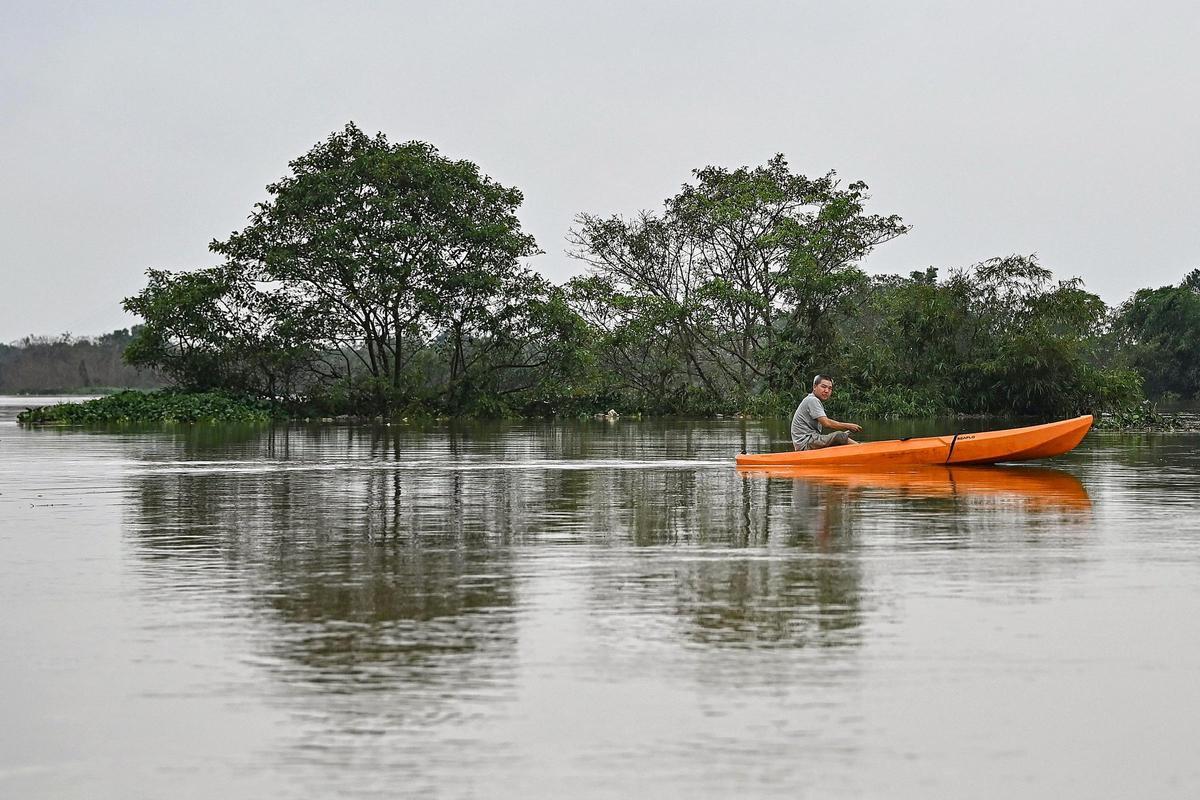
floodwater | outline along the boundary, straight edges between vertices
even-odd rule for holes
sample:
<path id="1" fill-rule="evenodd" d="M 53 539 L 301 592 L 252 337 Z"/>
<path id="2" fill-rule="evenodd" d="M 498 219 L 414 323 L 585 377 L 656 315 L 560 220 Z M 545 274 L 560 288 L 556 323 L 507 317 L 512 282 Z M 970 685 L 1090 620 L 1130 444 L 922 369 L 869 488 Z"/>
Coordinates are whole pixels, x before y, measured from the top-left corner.
<path id="1" fill-rule="evenodd" d="M 1200 436 L 1091 433 L 1076 452 L 1035 467 L 921 471 L 910 475 L 829 474 L 798 478 L 738 474 L 735 452 L 783 447 L 784 421 L 600 422 L 407 426 L 184 427 L 145 433 L 25 430 L 12 420 L 28 399 L 6 398 L 0 409 L 0 798 L 645 797 L 1195 797 L 1200 789 Z M 912 433 L 911 427 L 868 430 L 875 438 Z"/>

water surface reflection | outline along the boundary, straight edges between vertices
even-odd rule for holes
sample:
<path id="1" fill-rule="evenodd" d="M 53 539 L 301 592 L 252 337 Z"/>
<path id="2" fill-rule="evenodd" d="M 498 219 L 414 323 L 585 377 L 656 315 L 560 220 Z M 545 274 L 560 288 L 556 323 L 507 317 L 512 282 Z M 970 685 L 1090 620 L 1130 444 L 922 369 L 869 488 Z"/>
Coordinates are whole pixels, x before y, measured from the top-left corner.
<path id="1" fill-rule="evenodd" d="M 221 440 L 188 436 L 142 457 L 131 478 L 138 502 L 128 526 L 140 553 L 162 578 L 162 561 L 174 561 L 173 582 L 185 586 L 197 570 L 222 569 L 284 629 L 264 637 L 298 665 L 352 682 L 374 676 L 427 681 L 445 668 L 448 683 L 463 679 L 449 661 L 479 655 L 475 670 L 501 665 L 514 651 L 515 612 L 530 576 L 522 563 L 524 547 L 614 548 L 619 561 L 598 570 L 592 548 L 564 558 L 599 607 L 655 609 L 675 615 L 685 636 L 699 643 L 790 647 L 855 645 L 862 614 L 863 554 L 875 545 L 862 537 L 888 529 L 887 520 L 912 528 L 929 527 L 923 545 L 966 547 L 983 544 L 998 524 L 1009 530 L 1066 529 L 1086 522 L 1091 499 L 1078 478 L 1061 470 L 1027 467 L 937 467 L 884 475 L 852 470 L 742 472 L 690 451 L 646 462 L 617 459 L 627 442 L 551 428 L 542 436 L 448 432 L 441 436 L 384 428 L 291 428 Z M 662 571 L 662 554 L 692 552 Z"/>
<path id="2" fill-rule="evenodd" d="M 934 468 L 884 475 L 863 472 L 747 473 L 734 469 L 732 454 L 782 434 L 783 428 L 732 422 L 190 428 L 137 434 L 0 431 L 8 461 L 0 461 L 0 504 L 11 522 L 0 538 L 0 591 L 44 621 L 68 607 L 77 622 L 0 629 L 4 653 L 28 653 L 37 669 L 0 659 L 0 675 L 31 690 L 4 700 L 11 719 L 28 718 L 60 689 L 64 652 L 117 663 L 72 703 L 71 753 L 106 754 L 104 708 L 120 707 L 119 737 L 141 754 L 137 770 L 122 773 L 99 755 L 72 768 L 78 786 L 102 778 L 125 793 L 169 793 L 183 770 L 195 778 L 196 796 L 392 796 L 792 796 L 800 785 L 834 796 L 992 793 L 1020 795 L 1031 779 L 1053 783 L 1054 772 L 1037 754 L 1104 755 L 1084 789 L 1168 787 L 1143 770 L 1136 781 L 1106 767 L 1130 756 L 1129 732 L 1171 764 L 1192 763 L 1196 740 L 1170 710 L 1190 706 L 1200 655 L 1179 633 L 1200 609 L 1200 469 L 1193 439 L 1088 438 L 1080 450 L 1048 467 Z M 1125 733 L 1108 737 L 1094 710 L 1120 704 Z M 33 764 L 38 754 L 14 734 L 0 747 Z M 62 734 L 47 717 L 40 747 L 53 754 Z M 87 640 L 92 605 L 104 608 L 102 633 Z M 938 769 L 958 764 L 968 779 Z"/>

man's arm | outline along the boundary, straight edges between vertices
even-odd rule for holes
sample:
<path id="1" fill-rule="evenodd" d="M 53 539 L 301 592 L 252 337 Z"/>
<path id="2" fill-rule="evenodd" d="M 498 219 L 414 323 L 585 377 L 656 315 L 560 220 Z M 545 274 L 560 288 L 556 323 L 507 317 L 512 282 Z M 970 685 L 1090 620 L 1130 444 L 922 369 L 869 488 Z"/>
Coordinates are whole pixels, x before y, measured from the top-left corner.
<path id="1" fill-rule="evenodd" d="M 820 416 L 817 421 L 823 428 L 827 428 L 833 430 L 843 430 L 853 432 L 861 432 L 862 427 L 854 423 L 836 421 L 826 416 Z"/>

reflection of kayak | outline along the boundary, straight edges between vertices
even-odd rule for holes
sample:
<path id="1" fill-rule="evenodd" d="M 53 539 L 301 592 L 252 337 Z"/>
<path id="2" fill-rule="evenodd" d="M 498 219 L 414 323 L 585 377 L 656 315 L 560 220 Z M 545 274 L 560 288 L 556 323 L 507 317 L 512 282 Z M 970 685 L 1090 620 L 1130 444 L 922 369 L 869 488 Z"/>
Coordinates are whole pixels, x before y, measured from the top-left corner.
<path id="1" fill-rule="evenodd" d="M 1044 467 L 1030 467 L 915 465 L 891 471 L 874 471 L 860 466 L 760 467 L 746 470 L 751 474 L 777 478 L 791 478 L 810 483 L 858 489 L 879 488 L 926 496 L 984 495 L 1022 497 L 1055 505 L 1090 507 L 1091 501 L 1086 489 L 1073 474 Z"/>
<path id="2" fill-rule="evenodd" d="M 833 447 L 818 450 L 764 454 L 739 454 L 736 460 L 739 467 L 793 466 L 798 467 L 844 464 L 868 465 L 872 468 L 887 468 L 891 466 L 942 464 L 953 465 L 982 464 L 1043 458 L 1060 455 L 1074 448 L 1089 430 L 1093 419 L 1090 414 L 1072 419 L 1022 428 L 974 433 L 873 442 Z"/>

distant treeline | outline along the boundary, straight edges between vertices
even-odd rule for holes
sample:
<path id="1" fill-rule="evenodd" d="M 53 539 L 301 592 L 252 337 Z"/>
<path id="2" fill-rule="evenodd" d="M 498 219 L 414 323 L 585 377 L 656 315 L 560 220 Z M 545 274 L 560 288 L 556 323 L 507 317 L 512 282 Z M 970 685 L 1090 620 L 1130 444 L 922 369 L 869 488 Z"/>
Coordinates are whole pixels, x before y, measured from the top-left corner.
<path id="1" fill-rule="evenodd" d="M 138 333 L 136 328 L 118 330 L 96 337 L 79 338 L 66 334 L 56 337 L 27 337 L 12 344 L 0 344 L 0 393 L 34 394 L 43 393 L 81 393 L 119 388 L 156 388 L 166 385 L 166 380 L 152 369 L 135 367 L 125 362 L 123 356 L 126 348 Z"/>
<path id="2" fill-rule="evenodd" d="M 909 230 L 900 216 L 869 213 L 866 184 L 794 174 L 781 155 L 758 167 L 700 169 L 658 210 L 629 218 L 581 214 L 569 236 L 571 255 L 586 266 L 586 274 L 556 286 L 523 264 L 540 250 L 515 216 L 523 195 L 490 179 L 469 161 L 452 161 L 424 142 L 391 144 L 382 133 L 371 138 L 351 123 L 290 164 L 291 173 L 269 187 L 246 228 L 210 245 L 220 264 L 188 272 L 149 271 L 147 287 L 123 305 L 144 320 L 125 353 L 128 363 L 158 370 L 186 390 L 224 390 L 328 414 L 433 413 L 459 415 L 573 415 L 611 408 L 661 414 L 786 413 L 805 395 L 815 372 L 835 375 L 839 414 L 914 416 L 948 412 L 1058 415 L 1132 407 L 1146 396 L 1195 399 L 1200 389 L 1200 271 L 1177 286 L 1143 290 L 1119 308 L 1109 308 L 1077 279 L 1059 280 L 1032 255 L 1006 255 L 972 265 L 871 278 L 859 267 L 866 254 Z"/>

